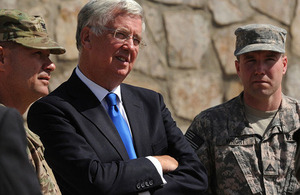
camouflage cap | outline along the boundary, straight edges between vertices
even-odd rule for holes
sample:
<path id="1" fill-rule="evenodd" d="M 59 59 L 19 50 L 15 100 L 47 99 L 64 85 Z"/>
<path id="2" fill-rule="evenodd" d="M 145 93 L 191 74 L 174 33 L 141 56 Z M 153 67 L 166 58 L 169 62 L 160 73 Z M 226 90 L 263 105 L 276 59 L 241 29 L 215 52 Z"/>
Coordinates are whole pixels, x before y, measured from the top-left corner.
<path id="1" fill-rule="evenodd" d="M 237 56 L 248 52 L 261 50 L 276 51 L 274 52 L 284 53 L 285 51 L 285 43 L 287 31 L 284 29 L 268 24 L 251 24 L 244 26 L 240 27 L 235 31 L 236 39 L 236 49 L 234 53 L 235 56 Z"/>
<path id="2" fill-rule="evenodd" d="M 51 54 L 63 54 L 66 50 L 61 46 L 60 46 L 48 36 L 46 28 L 45 23 L 42 17 L 38 16 L 30 16 L 23 12 L 15 9 L 0 9 L 0 41 L 12 41 L 20 44 L 24 46 L 29 48 L 42 49 L 49 49 Z"/>

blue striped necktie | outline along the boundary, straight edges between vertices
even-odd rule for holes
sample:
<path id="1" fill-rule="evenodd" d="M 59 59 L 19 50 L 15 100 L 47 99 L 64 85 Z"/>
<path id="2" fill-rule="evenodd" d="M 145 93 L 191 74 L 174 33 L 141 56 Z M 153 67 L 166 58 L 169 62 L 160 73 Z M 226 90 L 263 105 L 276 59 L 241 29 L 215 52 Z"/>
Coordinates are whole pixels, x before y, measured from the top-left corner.
<path id="1" fill-rule="evenodd" d="M 117 129 L 122 140 L 124 144 L 130 159 L 135 159 L 137 158 L 133 144 L 132 137 L 128 126 L 126 122 L 122 116 L 119 109 L 117 105 L 116 94 L 112 93 L 108 93 L 106 97 L 105 98 L 108 105 L 108 113 L 110 117 L 115 125 L 116 129 Z"/>

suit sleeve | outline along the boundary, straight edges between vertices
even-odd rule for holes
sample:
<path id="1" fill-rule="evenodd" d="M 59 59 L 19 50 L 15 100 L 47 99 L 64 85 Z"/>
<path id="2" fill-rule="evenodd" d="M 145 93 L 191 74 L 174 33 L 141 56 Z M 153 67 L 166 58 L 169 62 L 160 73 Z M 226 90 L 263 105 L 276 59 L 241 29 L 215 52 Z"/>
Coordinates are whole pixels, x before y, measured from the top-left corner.
<path id="1" fill-rule="evenodd" d="M 27 141 L 25 131 L 23 125 L 23 121 L 21 117 L 16 110 L 11 109 L 2 107 L 0 109 L 0 173 L 0 194 L 8 194 L 15 195 L 19 194 L 26 195 L 40 195 L 41 191 L 37 176 L 34 171 L 33 166 L 29 162 L 28 156 L 26 150 L 27 145 Z"/>
<path id="2" fill-rule="evenodd" d="M 205 192 L 207 188 L 207 178 L 206 171 L 196 154 L 188 142 L 185 138 L 181 131 L 176 125 L 175 121 L 172 119 L 171 114 L 164 103 L 161 95 L 159 95 L 160 99 L 161 111 L 164 125 L 167 136 L 168 145 L 168 149 L 167 154 L 173 157 L 177 160 L 179 164 L 178 168 L 174 171 L 163 175 L 166 180 L 167 184 L 160 189 L 154 192 L 155 195 L 160 194 L 190 194 L 188 195 L 197 194 L 201 194 Z"/>
<path id="3" fill-rule="evenodd" d="M 91 195 L 108 194 L 132 194 L 153 189 L 159 187 L 162 183 L 160 176 L 151 162 L 145 158 L 140 158 L 133 160 L 124 161 L 120 159 L 118 160 L 109 160 L 109 151 L 107 150 L 107 156 L 102 156 L 101 160 L 95 151 L 97 150 L 92 147 L 78 129 L 84 129 L 88 133 L 89 129 L 77 118 L 74 118 L 76 110 L 70 105 L 58 105 L 56 98 L 51 102 L 38 101 L 31 106 L 28 115 L 28 124 L 30 129 L 39 135 L 45 147 L 45 157 L 48 163 L 53 170 L 61 190 L 63 194 L 87 194 Z M 145 188 L 141 189 L 136 186 L 139 181 L 148 181 L 149 185 Z M 99 145 L 104 151 L 107 146 L 103 143 Z"/>

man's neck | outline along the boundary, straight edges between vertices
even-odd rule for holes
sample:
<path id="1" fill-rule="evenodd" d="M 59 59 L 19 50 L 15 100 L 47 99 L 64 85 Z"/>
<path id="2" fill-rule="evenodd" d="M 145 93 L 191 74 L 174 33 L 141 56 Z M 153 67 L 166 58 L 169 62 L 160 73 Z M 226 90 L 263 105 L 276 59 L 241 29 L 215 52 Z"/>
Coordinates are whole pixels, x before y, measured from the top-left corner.
<path id="1" fill-rule="evenodd" d="M 100 75 L 96 77 L 98 78 L 94 78 L 92 74 L 89 74 L 89 70 L 85 69 L 86 68 L 82 68 L 79 66 L 77 67 L 81 74 L 85 77 L 96 84 L 100 86 L 109 91 L 111 91 L 117 87 L 121 84 L 123 80 L 121 79 L 108 78 L 107 75 Z"/>
<path id="2" fill-rule="evenodd" d="M 274 93 L 272 96 L 266 97 L 262 97 L 252 96 L 246 93 L 245 92 L 243 98 L 245 103 L 255 109 L 263 111 L 270 111 L 277 110 L 279 107 L 281 103 L 282 98 L 282 94 L 280 91 L 280 94 L 275 95 Z"/>
<path id="3" fill-rule="evenodd" d="M 4 106 L 14 108 L 18 110 L 21 115 L 23 115 L 26 111 L 30 104 L 28 103 L 29 104 L 24 104 L 24 101 L 21 99 L 18 100 L 20 101 L 13 101 L 13 98 L 4 98 L 0 97 L 0 101 Z"/>

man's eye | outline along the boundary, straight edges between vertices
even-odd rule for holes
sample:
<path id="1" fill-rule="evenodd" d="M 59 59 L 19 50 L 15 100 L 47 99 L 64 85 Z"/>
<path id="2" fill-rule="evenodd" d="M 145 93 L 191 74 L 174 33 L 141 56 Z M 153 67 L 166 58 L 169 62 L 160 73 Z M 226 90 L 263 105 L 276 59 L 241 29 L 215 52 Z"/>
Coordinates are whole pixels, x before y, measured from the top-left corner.
<path id="1" fill-rule="evenodd" d="M 277 59 L 273 58 L 267 58 L 267 61 L 275 61 Z"/>
<path id="2" fill-rule="evenodd" d="M 37 51 L 32 54 L 41 58 L 46 58 L 44 57 L 49 58 L 50 54 L 51 53 L 46 53 L 41 51 Z"/>
<path id="3" fill-rule="evenodd" d="M 250 60 L 246 60 L 246 63 L 254 63 L 256 61 L 253 59 L 248 59 Z"/>
<path id="4" fill-rule="evenodd" d="M 271 65 L 275 64 L 277 60 L 274 58 L 267 58 L 266 61 L 267 64 Z"/>
<path id="5" fill-rule="evenodd" d="M 141 40 L 137 38 L 133 38 L 133 42 L 135 46 L 136 44 L 136 46 L 140 44 Z"/>
<path id="6" fill-rule="evenodd" d="M 34 51 L 34 55 L 42 56 L 44 54 L 40 51 L 36 51 L 35 53 Z"/>
<path id="7" fill-rule="evenodd" d="M 126 39 L 127 38 L 127 34 L 123 32 L 116 32 L 115 34 L 115 38 L 122 39 Z"/>

